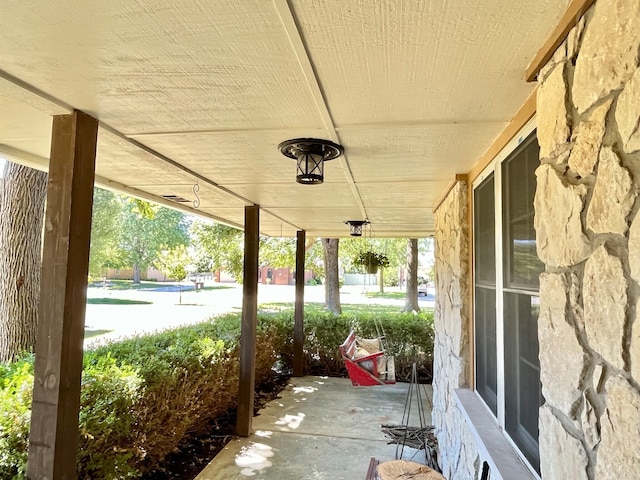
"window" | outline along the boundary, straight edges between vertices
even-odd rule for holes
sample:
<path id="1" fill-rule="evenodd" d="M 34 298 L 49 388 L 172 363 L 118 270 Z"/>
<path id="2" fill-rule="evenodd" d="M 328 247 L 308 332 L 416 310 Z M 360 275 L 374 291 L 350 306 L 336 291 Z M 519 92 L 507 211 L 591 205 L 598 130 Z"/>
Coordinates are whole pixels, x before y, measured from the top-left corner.
<path id="1" fill-rule="evenodd" d="M 492 174 L 474 191 L 474 218 L 475 252 L 476 263 L 475 268 L 475 293 L 476 365 L 476 387 L 478 392 L 495 415 L 497 415 L 497 354 L 496 331 L 496 284 L 495 241 L 495 212 L 494 192 L 495 188 L 494 175 Z"/>
<path id="2" fill-rule="evenodd" d="M 491 167 L 474 189 L 473 199 L 474 237 L 474 259 L 476 390 L 515 445 L 534 470 L 539 471 L 538 424 L 538 410 L 543 401 L 541 393 L 537 327 L 539 308 L 539 275 L 545 268 L 536 253 L 533 201 L 536 183 L 535 170 L 538 164 L 539 148 L 535 134 L 531 134 L 504 160 Z"/>

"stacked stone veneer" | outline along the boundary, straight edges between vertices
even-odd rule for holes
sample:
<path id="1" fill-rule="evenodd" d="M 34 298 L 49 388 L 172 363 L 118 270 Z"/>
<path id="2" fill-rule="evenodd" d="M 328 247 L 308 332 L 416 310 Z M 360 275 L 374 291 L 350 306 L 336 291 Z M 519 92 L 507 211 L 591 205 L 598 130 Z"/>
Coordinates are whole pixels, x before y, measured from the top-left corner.
<path id="1" fill-rule="evenodd" d="M 545 403 L 540 410 L 540 450 L 542 478 L 548 480 L 640 479 L 640 57 L 640 0 L 598 0 L 573 30 L 539 74 L 537 125 L 541 164 L 536 173 L 535 223 L 539 256 L 547 268 L 541 276 L 539 330 L 541 379 Z M 437 285 L 433 420 L 437 428 L 443 472 L 449 480 L 478 478 L 479 457 L 474 442 L 453 397 L 453 389 L 466 385 L 470 336 L 468 325 L 468 273 L 467 191 L 464 181 L 457 184 L 436 212 L 436 261 Z"/>
<path id="2" fill-rule="evenodd" d="M 436 276 L 435 339 L 434 358 L 433 403 L 432 418 L 437 430 L 441 467 L 446 478 L 450 480 L 476 478 L 479 467 L 479 456 L 466 422 L 456 405 L 453 395 L 454 388 L 467 386 L 467 377 L 469 366 L 469 312 L 468 217 L 468 199 L 466 182 L 458 182 L 435 213 Z"/>
<path id="3" fill-rule="evenodd" d="M 640 317 L 640 214 L 640 128 L 640 2 L 636 0 L 598 0 L 561 46 L 539 75 L 537 119 L 541 164 L 536 173 L 538 182 L 535 203 L 538 255 L 546 265 L 546 272 L 541 275 L 539 333 L 542 389 L 546 402 L 540 411 L 540 442 L 542 478 L 547 479 L 640 479 Z"/>

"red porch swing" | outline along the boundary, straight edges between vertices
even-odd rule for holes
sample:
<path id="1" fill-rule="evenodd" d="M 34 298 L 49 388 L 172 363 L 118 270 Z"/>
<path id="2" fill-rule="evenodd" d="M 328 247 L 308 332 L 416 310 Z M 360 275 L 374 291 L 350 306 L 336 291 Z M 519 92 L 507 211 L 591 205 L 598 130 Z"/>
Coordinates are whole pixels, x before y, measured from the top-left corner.
<path id="1" fill-rule="evenodd" d="M 353 386 L 370 386 L 396 383 L 395 378 L 395 370 L 394 357 L 387 355 L 384 346 L 384 335 L 374 339 L 364 339 L 357 336 L 355 331 L 351 331 L 347 338 L 339 348 L 349 376 Z"/>

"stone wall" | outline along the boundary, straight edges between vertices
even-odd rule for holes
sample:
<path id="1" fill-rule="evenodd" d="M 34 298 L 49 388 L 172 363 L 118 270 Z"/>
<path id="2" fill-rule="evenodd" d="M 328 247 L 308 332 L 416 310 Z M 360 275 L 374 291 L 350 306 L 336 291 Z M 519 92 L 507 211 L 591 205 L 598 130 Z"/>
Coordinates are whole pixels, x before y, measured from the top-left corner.
<path id="1" fill-rule="evenodd" d="M 545 403 L 540 412 L 541 471 L 543 479 L 640 479 L 640 319 L 636 319 L 640 297 L 640 132 L 640 3 L 636 0 L 598 0 L 561 46 L 539 76 L 537 119 L 541 164 L 537 171 L 538 182 L 535 202 L 538 254 L 547 266 L 540 285 L 541 308 L 539 327 L 541 378 Z"/>
<path id="2" fill-rule="evenodd" d="M 467 282 L 469 277 L 468 250 L 469 233 L 467 223 L 468 199 L 466 182 L 458 182 L 435 213 L 436 277 L 435 336 L 434 359 L 433 402 L 432 418 L 437 430 L 440 454 L 440 462 L 445 477 L 450 480 L 464 480 L 477 477 L 480 461 L 474 442 L 465 420 L 455 403 L 453 392 L 455 388 L 467 386 L 467 377 L 469 366 L 469 344 L 471 337 L 469 330 L 469 295 Z"/>

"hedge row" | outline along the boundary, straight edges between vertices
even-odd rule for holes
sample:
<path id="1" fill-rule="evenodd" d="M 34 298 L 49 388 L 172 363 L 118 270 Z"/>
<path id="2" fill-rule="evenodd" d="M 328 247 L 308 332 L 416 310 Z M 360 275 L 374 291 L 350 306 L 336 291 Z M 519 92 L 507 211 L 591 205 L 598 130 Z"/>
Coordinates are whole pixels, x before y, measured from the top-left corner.
<path id="1" fill-rule="evenodd" d="M 433 314 L 430 310 L 419 314 L 408 313 L 386 314 L 345 314 L 338 316 L 328 313 L 305 314 L 305 373 L 314 375 L 343 376 L 347 374 L 338 349 L 353 328 L 363 338 L 376 338 L 379 332 L 386 336 L 388 353 L 395 357 L 396 378 L 400 381 L 410 381 L 412 364 L 416 363 L 418 375 L 421 382 L 430 382 L 432 378 L 433 345 L 434 341 Z M 290 332 L 294 323 L 291 311 L 272 315 L 271 325 L 277 325 L 278 331 Z M 290 335 L 282 334 L 279 338 L 287 338 L 287 342 L 279 347 L 280 358 L 285 365 L 293 365 L 293 347 Z"/>
<path id="2" fill-rule="evenodd" d="M 201 433 L 211 421 L 236 407 L 238 382 L 238 343 L 241 319 L 237 313 L 212 318 L 209 322 L 107 344 L 85 353 L 81 402 L 78 464 L 80 479 L 118 479 L 137 478 L 153 469 L 188 436 Z M 11 364 L 0 365 L 0 464 L 0 478 L 26 478 L 25 471 L 33 378 L 33 358 L 28 356 Z M 353 327 L 363 336 L 376 336 L 375 318 L 313 314 L 305 317 L 306 338 L 305 343 L 307 373 L 339 376 L 345 373 L 337 348 Z M 378 319 L 386 333 L 392 353 L 396 355 L 396 367 L 399 377 L 408 375 L 415 360 L 424 379 L 430 374 L 433 342 L 432 320 L 429 315 L 400 314 Z M 283 312 L 276 314 L 259 314 L 256 364 L 256 384 L 268 379 L 274 367 L 286 370 L 291 369 L 293 312 Z"/>

